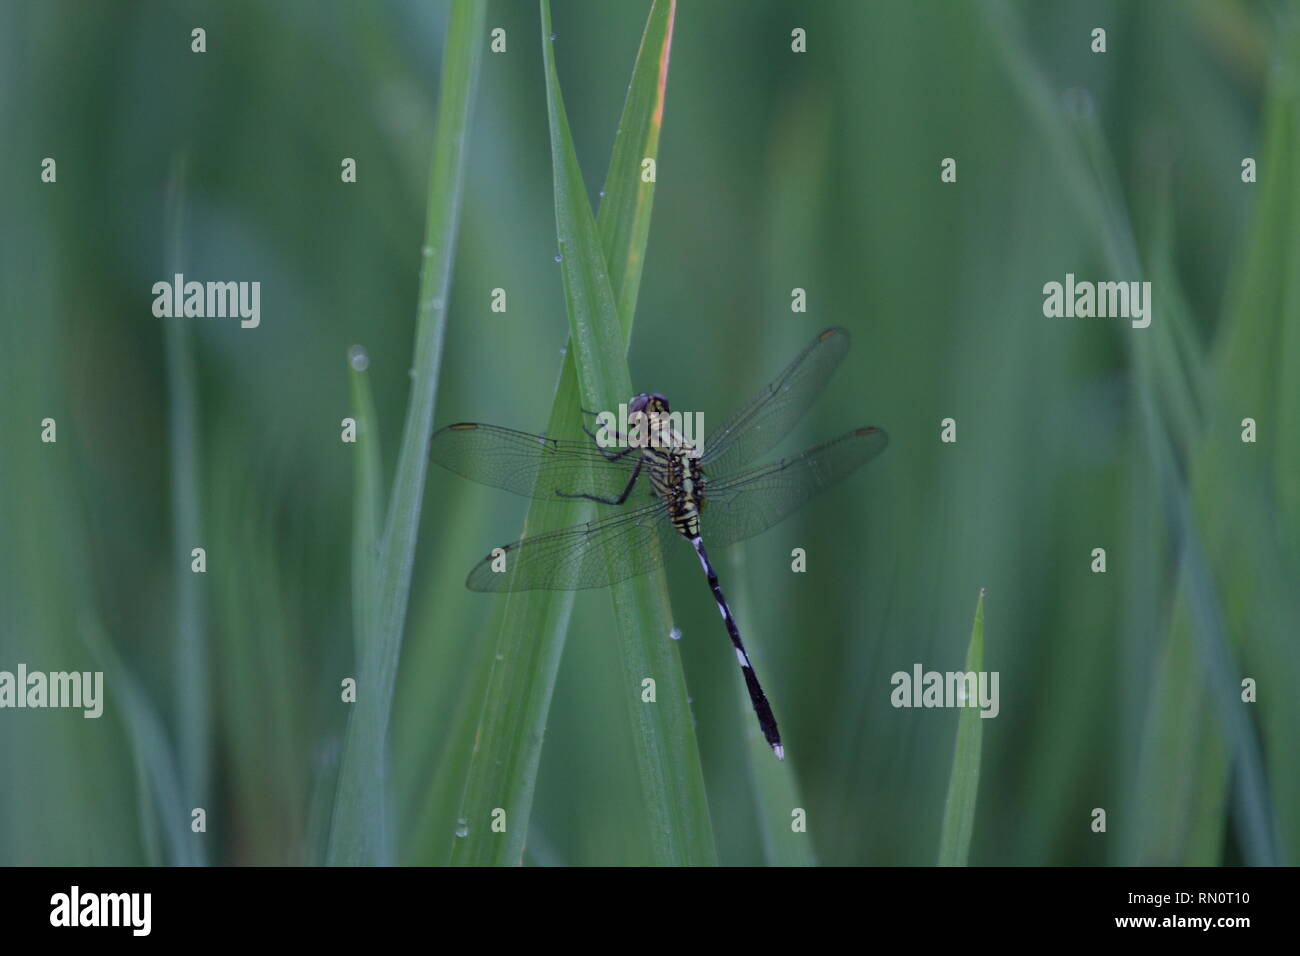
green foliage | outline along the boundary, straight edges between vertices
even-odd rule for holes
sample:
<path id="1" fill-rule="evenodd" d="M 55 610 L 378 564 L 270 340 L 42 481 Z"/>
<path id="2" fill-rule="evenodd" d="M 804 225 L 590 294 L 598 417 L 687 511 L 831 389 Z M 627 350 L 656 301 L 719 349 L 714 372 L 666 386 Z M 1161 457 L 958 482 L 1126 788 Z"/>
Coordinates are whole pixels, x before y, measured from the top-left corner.
<path id="1" fill-rule="evenodd" d="M 444 58 L 437 130 L 430 173 L 426 226 L 417 303 L 416 336 L 410 398 L 389 508 L 381 537 L 367 515 L 376 492 L 368 487 L 377 469 L 373 463 L 360 466 L 358 536 L 353 547 L 354 560 L 372 561 L 357 552 L 374 552 L 375 569 L 354 568 L 363 598 L 358 618 L 362 621 L 357 701 L 353 709 L 341 765 L 329 849 L 329 862 L 343 864 L 392 863 L 394 856 L 389 789 L 388 738 L 423 498 L 429 444 L 441 366 L 445 321 L 468 152 L 469 122 L 478 77 L 487 0 L 457 0 L 452 7 Z M 362 454 L 375 456 L 373 440 Z"/>
<path id="2" fill-rule="evenodd" d="M 580 434 L 580 409 L 616 407 L 616 396 L 630 394 L 625 355 L 645 247 L 653 188 L 638 175 L 642 157 L 655 155 L 663 106 L 674 3 L 668 0 L 652 6 L 616 140 L 599 230 L 588 206 L 555 72 L 548 5 L 542 3 L 542 34 L 547 70 L 558 234 L 571 334 L 548 434 Z M 453 857 L 455 863 L 517 862 L 522 855 L 539 753 L 573 595 L 537 592 L 509 596 L 482 726 Z M 710 862 L 714 858 L 707 807 L 680 666 L 666 636 L 671 627 L 666 590 L 660 574 L 613 588 L 624 658 L 621 674 L 612 674 L 629 706 L 646 820 L 640 826 L 650 860 L 660 864 Z M 541 499 L 532 504 L 525 529 L 576 523 L 590 507 Z M 486 829 L 492 795 L 510 794 L 503 804 L 514 829 L 499 837 Z M 640 700 L 641 678 L 656 674 L 659 700 L 652 707 Z"/>
<path id="3" fill-rule="evenodd" d="M 938 862 L 944 866 L 963 866 L 967 864 L 974 823 L 979 783 L 983 727 L 980 709 L 969 704 L 958 712 L 958 725 L 939 846 Z M 971 637 L 963 670 L 967 674 L 979 674 L 984 668 L 984 591 L 980 592 L 976 607 Z"/>
<path id="4" fill-rule="evenodd" d="M 1260 3 L 1115 5 L 1106 54 L 1091 53 L 1089 4 L 832 2 L 791 4 L 556 4 L 546 27 L 532 4 L 243 4 L 202 4 L 209 52 L 189 52 L 192 11 L 151 0 L 131 19 L 111 5 L 21 0 L 0 7 L 0 123 L 16 137 L 0 185 L 0 668 L 104 670 L 106 712 L 0 711 L 0 862 L 13 864 L 338 862 L 592 864 L 675 862 L 933 864 L 936 845 L 983 864 L 1295 863 L 1300 857 L 1299 652 L 1300 442 L 1297 29 L 1289 8 Z M 521 502 L 424 465 L 432 425 L 470 419 L 577 438 L 584 408 L 654 389 L 718 422 L 820 327 L 847 326 L 854 350 L 783 452 L 871 423 L 891 432 L 888 456 L 717 564 L 781 724 L 789 758 L 780 765 L 755 736 L 711 597 L 689 557 L 611 593 L 484 595 L 465 591 L 465 572 L 495 544 L 582 518 L 583 507 Z M 970 596 L 983 586 L 998 598 L 994 645 L 1003 701 L 978 750 L 978 814 L 957 797 L 969 749 L 950 713 L 890 706 L 892 672 L 962 667 Z M 261 281 L 263 323 L 152 317 L 149 290 L 179 262 L 188 279 Z M 1065 277 L 1152 281 L 1153 324 L 1043 317 L 1042 286 Z M 648 675 L 659 681 L 657 705 L 627 691 Z M 371 360 L 364 373 L 341 362 L 358 342 Z M 338 441 L 342 418 L 358 420 L 358 444 Z M 357 704 L 339 702 L 343 678 L 359 678 Z M 207 574 L 188 572 L 193 546 L 207 549 Z M 807 29 L 807 53 L 790 51 L 791 26 Z M 189 831 L 194 806 L 207 809 L 208 833 Z M 57 183 L 39 181 L 44 156 L 58 160 Z M 1088 828 L 1094 807 L 1107 809 L 1109 833 Z M 791 549 L 807 551 L 808 573 L 791 574 Z M 487 826 L 495 807 L 509 811 L 504 835 Z M 939 422 L 952 417 L 959 441 L 940 443 Z M 339 180 L 342 158 L 357 159 L 357 182 Z M 57 420 L 58 442 L 39 441 L 43 419 Z M 807 834 L 790 831 L 792 809 L 806 810 Z M 939 180 L 944 157 L 957 160 L 957 182 Z M 1258 182 L 1241 181 L 1243 158 L 1257 160 Z"/>

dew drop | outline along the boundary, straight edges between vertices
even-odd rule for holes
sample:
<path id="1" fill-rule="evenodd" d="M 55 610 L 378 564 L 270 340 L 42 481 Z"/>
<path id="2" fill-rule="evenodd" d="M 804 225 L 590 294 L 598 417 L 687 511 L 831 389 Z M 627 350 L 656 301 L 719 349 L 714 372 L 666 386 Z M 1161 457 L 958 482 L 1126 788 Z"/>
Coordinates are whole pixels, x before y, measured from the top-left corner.
<path id="1" fill-rule="evenodd" d="M 557 38 L 557 34 L 553 33 L 551 34 L 550 35 L 550 39 L 553 43 Z"/>
<path id="2" fill-rule="evenodd" d="M 348 359 L 350 367 L 356 371 L 364 371 L 368 368 L 369 362 L 368 354 L 365 348 L 360 345 L 352 345 L 348 351 Z"/>
<path id="3" fill-rule="evenodd" d="M 679 627 L 673 626 L 670 632 L 670 639 L 675 640 L 680 640 L 682 637 L 682 633 Z"/>
<path id="4" fill-rule="evenodd" d="M 554 258 L 555 263 L 560 263 L 562 260 L 562 256 L 561 254 L 557 254 Z"/>
<path id="5" fill-rule="evenodd" d="M 468 823 L 465 818 L 458 818 L 457 825 L 455 831 L 455 837 L 462 838 L 468 836 L 469 830 Z"/>

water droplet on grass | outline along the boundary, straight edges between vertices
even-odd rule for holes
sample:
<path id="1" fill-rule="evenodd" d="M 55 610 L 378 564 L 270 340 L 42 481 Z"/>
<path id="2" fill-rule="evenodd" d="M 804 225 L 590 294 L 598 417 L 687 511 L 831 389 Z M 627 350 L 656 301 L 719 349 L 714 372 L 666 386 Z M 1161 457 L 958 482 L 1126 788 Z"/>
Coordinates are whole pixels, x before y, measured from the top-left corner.
<path id="1" fill-rule="evenodd" d="M 368 354 L 365 348 L 360 345 L 354 345 L 349 348 L 348 355 L 348 359 L 350 367 L 357 371 L 364 371 L 368 368 L 369 362 Z"/>

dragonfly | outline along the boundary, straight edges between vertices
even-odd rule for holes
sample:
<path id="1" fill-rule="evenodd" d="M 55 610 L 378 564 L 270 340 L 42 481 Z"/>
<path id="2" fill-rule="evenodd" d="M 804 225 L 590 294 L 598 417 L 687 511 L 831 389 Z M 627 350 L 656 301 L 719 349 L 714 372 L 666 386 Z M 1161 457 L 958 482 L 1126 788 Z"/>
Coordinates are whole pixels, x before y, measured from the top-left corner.
<path id="1" fill-rule="evenodd" d="M 469 421 L 446 426 L 431 436 L 430 457 L 435 464 L 476 482 L 535 499 L 586 499 L 609 509 L 594 521 L 528 536 L 494 550 L 470 571 L 466 584 L 473 591 L 508 592 L 542 589 L 574 590 L 603 587 L 658 569 L 669 555 L 685 552 L 678 538 L 686 538 L 698 558 L 735 651 L 761 731 L 778 760 L 785 755 L 775 715 L 759 681 L 704 544 L 720 548 L 761 533 L 880 454 L 888 445 L 888 433 L 875 426 L 860 427 L 796 454 L 765 464 L 752 464 L 777 446 L 820 394 L 850 348 L 849 332 L 834 326 L 821 332 L 775 379 L 706 436 L 702 446 L 690 443 L 676 428 L 663 428 L 649 443 L 618 434 L 620 441 L 599 443 L 595 432 L 584 426 L 589 440 L 567 440 Z M 639 414 L 657 423 L 670 423 L 671 404 L 662 393 L 641 393 L 627 402 L 628 420 Z"/>

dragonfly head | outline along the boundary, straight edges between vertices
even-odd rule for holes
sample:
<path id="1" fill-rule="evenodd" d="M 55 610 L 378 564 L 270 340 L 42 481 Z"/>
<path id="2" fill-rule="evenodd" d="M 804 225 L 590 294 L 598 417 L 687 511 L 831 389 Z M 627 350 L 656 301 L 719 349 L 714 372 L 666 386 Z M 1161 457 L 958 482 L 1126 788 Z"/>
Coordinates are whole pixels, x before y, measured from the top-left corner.
<path id="1" fill-rule="evenodd" d="M 641 393 L 630 400 L 628 404 L 629 413 L 643 412 L 650 413 L 665 413 L 670 410 L 668 400 L 664 395 L 657 393 Z"/>

